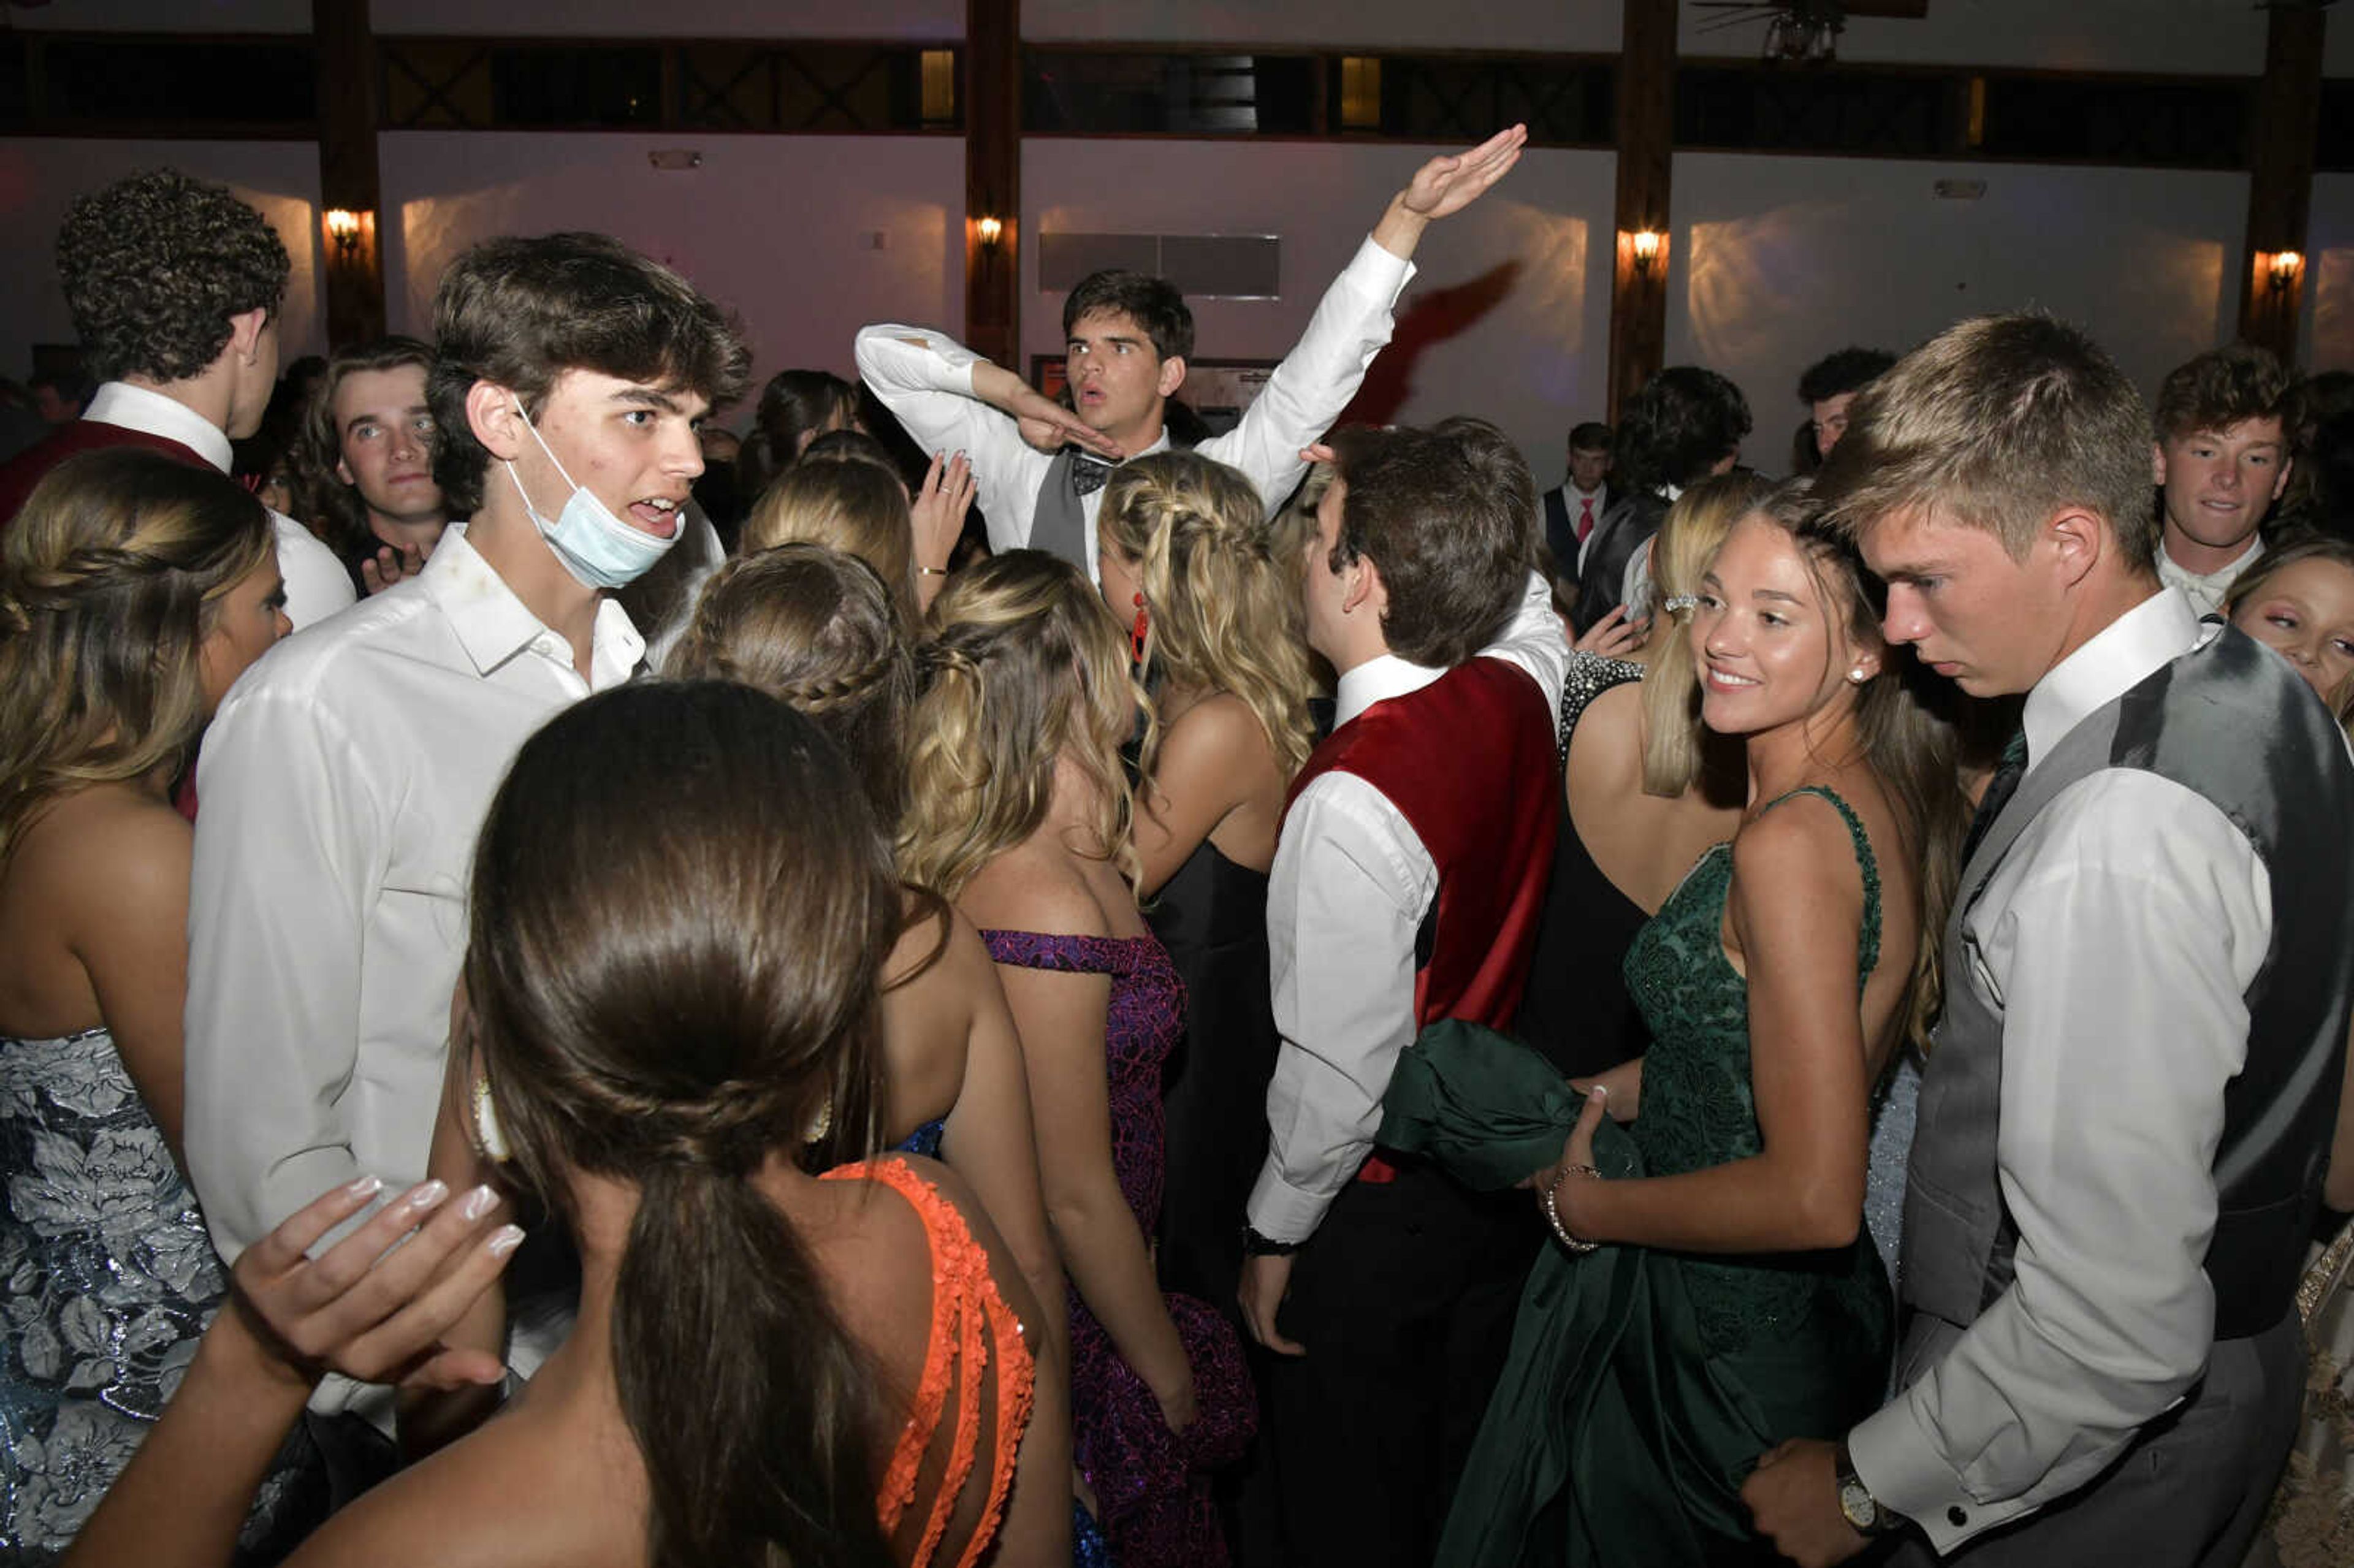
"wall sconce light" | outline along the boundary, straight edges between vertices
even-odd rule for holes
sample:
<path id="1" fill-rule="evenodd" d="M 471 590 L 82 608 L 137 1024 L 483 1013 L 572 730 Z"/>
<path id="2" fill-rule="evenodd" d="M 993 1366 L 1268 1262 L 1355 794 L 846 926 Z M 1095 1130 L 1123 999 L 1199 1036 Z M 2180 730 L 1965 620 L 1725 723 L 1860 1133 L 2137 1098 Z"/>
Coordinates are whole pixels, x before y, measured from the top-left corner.
<path id="1" fill-rule="evenodd" d="M 1647 228 L 1628 235 L 1628 246 L 1633 267 L 1638 275 L 1648 277 L 1656 264 L 1663 248 L 1664 237 L 1657 230 Z"/>
<path id="2" fill-rule="evenodd" d="M 994 250 L 1002 239 L 1003 226 L 1002 220 L 994 217 L 985 216 L 976 219 L 975 231 L 980 242 L 984 249 Z"/>
<path id="3" fill-rule="evenodd" d="M 363 224 L 360 215 L 349 209 L 334 208 L 324 213 L 324 226 L 339 254 L 345 259 L 351 258 L 358 249 Z"/>
<path id="4" fill-rule="evenodd" d="M 2267 266 L 2267 274 L 2271 290 L 2274 294 L 2285 293 L 2296 281 L 2302 268 L 2304 260 L 2300 253 L 2293 250 L 2285 250 L 2272 254 Z"/>

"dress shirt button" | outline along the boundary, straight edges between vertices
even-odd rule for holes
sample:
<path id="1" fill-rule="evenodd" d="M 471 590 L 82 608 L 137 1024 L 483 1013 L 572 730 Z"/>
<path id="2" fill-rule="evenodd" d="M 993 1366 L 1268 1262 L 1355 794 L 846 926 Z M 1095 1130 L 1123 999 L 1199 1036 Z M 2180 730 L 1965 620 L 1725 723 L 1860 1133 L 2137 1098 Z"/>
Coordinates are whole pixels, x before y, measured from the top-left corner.
<path id="1" fill-rule="evenodd" d="M 1953 1527 L 1959 1528 L 1966 1526 L 1967 1522 L 1967 1516 L 1964 1509 L 1957 1505 L 1947 1508 L 1946 1514 L 1949 1522 Z"/>

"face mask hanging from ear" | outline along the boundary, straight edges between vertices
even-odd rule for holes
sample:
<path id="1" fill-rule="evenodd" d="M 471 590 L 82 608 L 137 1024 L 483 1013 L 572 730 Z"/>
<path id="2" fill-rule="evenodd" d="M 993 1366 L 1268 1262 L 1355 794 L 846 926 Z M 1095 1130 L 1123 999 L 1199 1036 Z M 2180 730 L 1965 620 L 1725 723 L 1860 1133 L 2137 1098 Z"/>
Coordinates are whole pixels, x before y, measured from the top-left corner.
<path id="1" fill-rule="evenodd" d="M 504 463 L 526 512 L 560 562 L 578 582 L 594 588 L 617 589 L 635 581 L 661 559 L 684 533 L 685 516 L 682 506 L 676 528 L 669 538 L 659 537 L 628 524 L 585 488 L 575 483 L 536 430 L 518 399 L 511 399 L 526 428 L 572 492 L 558 516 L 552 523 L 534 506 L 511 461 Z"/>

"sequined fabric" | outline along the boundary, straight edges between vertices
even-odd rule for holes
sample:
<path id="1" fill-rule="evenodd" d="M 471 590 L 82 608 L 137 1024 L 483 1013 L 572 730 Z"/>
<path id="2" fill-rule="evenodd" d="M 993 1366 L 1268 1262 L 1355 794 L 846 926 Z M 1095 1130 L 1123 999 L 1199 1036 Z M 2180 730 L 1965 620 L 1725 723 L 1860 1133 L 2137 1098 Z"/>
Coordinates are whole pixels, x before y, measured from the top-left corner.
<path id="1" fill-rule="evenodd" d="M 1172 1293 L 1165 1299 L 1193 1372 L 1198 1417 L 1182 1435 L 1171 1434 L 1150 1391 L 1073 1290 L 1069 1298 L 1075 1460 L 1099 1501 L 1102 1532 L 1119 1568 L 1214 1568 L 1228 1560 L 1211 1496 L 1207 1471 L 1239 1457 L 1257 1426 L 1256 1403 L 1233 1327 L 1199 1298 Z M 1143 1235 L 1152 1235 L 1162 1193 L 1165 1134 L 1160 1096 L 1162 1066 L 1183 1030 L 1183 990 L 1158 940 L 986 930 L 981 934 L 999 964 L 1111 977 L 1107 1037 L 1107 1085 L 1114 1162 L 1119 1187 Z"/>

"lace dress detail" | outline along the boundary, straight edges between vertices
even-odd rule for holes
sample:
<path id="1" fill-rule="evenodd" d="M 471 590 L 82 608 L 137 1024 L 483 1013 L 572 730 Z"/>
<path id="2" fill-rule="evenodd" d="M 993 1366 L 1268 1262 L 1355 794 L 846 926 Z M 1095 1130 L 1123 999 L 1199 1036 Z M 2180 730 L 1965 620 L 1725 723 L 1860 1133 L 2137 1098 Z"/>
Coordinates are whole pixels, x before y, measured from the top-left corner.
<path id="1" fill-rule="evenodd" d="M 896 1531 L 916 1498 L 920 1474 L 940 1430 L 951 1391 L 957 1404 L 949 1420 L 949 1451 L 910 1568 L 927 1568 L 935 1562 L 947 1527 L 975 1469 L 983 1432 L 991 1436 L 986 1504 L 956 1568 L 971 1568 L 991 1545 L 1005 1506 L 1034 1396 L 1034 1362 L 1020 1324 L 990 1273 L 988 1258 L 954 1207 L 906 1165 L 887 1159 L 853 1164 L 825 1173 L 824 1180 L 870 1179 L 889 1187 L 912 1205 L 924 1224 L 931 1259 L 932 1307 L 924 1365 L 912 1409 L 892 1454 L 878 1497 L 880 1520 L 886 1536 Z M 985 1392 L 994 1393 L 993 1404 L 985 1421 L 981 1408 Z"/>
<path id="2" fill-rule="evenodd" d="M 1625 960 L 1629 988 L 1653 1030 L 1655 1044 L 1644 1061 L 1641 1114 L 1629 1129 L 1649 1175 L 1671 1175 L 1753 1158 L 1764 1149 L 1752 1083 L 1746 985 L 1723 951 L 1721 928 L 1734 870 L 1731 844 L 1709 849 L 1635 940 Z M 1830 1308 L 1883 1335 L 1890 1310 L 1886 1277 L 1867 1233 L 1848 1248 L 1815 1253 L 1685 1259 L 1684 1269 L 1701 1333 L 1712 1351 L 1734 1351 L 1786 1335 L 1819 1309 Z M 1838 809 L 1852 837 L 1863 893 L 1857 972 L 1859 992 L 1878 962 L 1882 933 L 1881 879 L 1865 831 L 1850 807 L 1829 790 L 1810 786 L 1768 803 L 1768 811 L 1797 794 L 1816 794 Z"/>
<path id="3" fill-rule="evenodd" d="M 1171 1434 L 1150 1391 L 1073 1288 L 1068 1295 L 1075 1462 L 1097 1495 L 1111 1557 L 1122 1568 L 1215 1568 L 1228 1560 L 1205 1472 L 1239 1458 L 1257 1427 L 1257 1406 L 1234 1328 L 1215 1308 L 1196 1298 L 1170 1292 L 1164 1298 L 1193 1372 L 1198 1415 L 1183 1435 Z M 1119 1185 L 1143 1236 L 1152 1236 L 1161 1199 L 1165 1145 L 1161 1090 L 1163 1065 L 1183 1030 L 1183 990 L 1161 944 L 1150 937 L 1122 938 L 984 929 L 981 936 L 1000 965 L 1109 976 L 1111 985 L 1106 1044 L 1107 1089 L 1114 1165 Z"/>
<path id="4" fill-rule="evenodd" d="M 120 1059 L 110 1033 L 101 1027 L 56 1040 L 0 1039 L 0 1171 L 6 1181 L 6 1210 L 0 1217 L 0 1311 L 5 1311 L 7 1342 L 0 1369 L 0 1559 L 30 1564 L 50 1562 L 69 1544 L 178 1386 L 227 1285 L 196 1202 Z M 289 1471 L 274 1473 L 247 1525 L 249 1545 L 268 1532 L 293 1490 Z"/>

